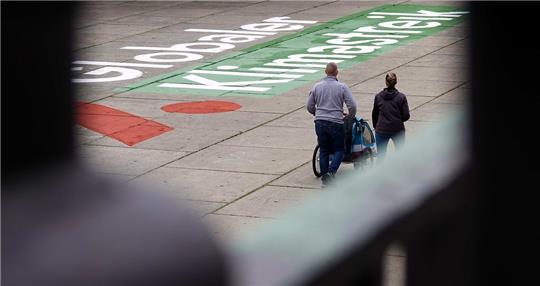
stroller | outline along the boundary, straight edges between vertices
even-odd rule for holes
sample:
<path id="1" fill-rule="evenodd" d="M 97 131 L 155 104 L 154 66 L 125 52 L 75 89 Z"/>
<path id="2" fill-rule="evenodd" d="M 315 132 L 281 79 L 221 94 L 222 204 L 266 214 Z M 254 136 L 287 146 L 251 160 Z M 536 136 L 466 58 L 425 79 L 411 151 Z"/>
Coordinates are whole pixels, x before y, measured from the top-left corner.
<path id="1" fill-rule="evenodd" d="M 367 122 L 361 117 L 346 116 L 344 119 L 345 143 L 345 151 L 342 163 L 353 163 L 355 169 L 367 167 L 372 165 L 377 152 L 375 138 L 373 131 Z M 319 150 L 319 145 L 317 145 L 314 150 L 312 160 L 312 168 L 316 177 L 320 177 Z M 330 163 L 332 160 L 332 153 L 330 156 Z"/>

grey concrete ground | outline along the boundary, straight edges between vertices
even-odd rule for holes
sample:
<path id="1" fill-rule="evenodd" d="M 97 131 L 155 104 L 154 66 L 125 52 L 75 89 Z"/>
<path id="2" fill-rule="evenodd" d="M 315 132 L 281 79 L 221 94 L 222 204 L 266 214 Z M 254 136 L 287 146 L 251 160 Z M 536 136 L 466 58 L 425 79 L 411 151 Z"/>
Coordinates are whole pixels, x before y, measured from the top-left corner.
<path id="1" fill-rule="evenodd" d="M 284 210 L 300 205 L 303 201 L 324 191 L 311 171 L 311 155 L 316 142 L 311 116 L 305 111 L 304 106 L 310 84 L 271 98 L 228 97 L 224 100 L 240 103 L 241 108 L 233 112 L 199 115 L 164 113 L 159 108 L 164 105 L 179 102 L 215 99 L 211 97 L 152 93 L 118 92 L 114 89 L 139 80 L 108 83 L 76 84 L 76 96 L 80 101 L 91 102 L 115 108 L 172 126 L 174 130 L 130 147 L 118 141 L 79 126 L 77 131 L 81 156 L 97 171 L 123 180 L 165 189 L 178 200 L 186 200 L 212 229 L 215 236 L 229 243 L 269 221 L 279 219 Z M 272 16 L 290 16 L 295 19 L 325 21 L 389 3 L 415 3 L 410 1 L 365 2 L 361 1 L 295 1 L 207 2 L 203 1 L 183 2 L 115 2 L 106 1 L 82 3 L 76 25 L 75 60 L 84 60 L 126 62 L 141 52 L 119 49 L 125 46 L 167 46 L 194 41 L 202 35 L 183 31 L 190 28 L 223 29 L 238 29 L 241 25 L 259 22 Z M 384 73 L 393 70 L 398 76 L 398 88 L 407 95 L 412 115 L 406 126 L 409 137 L 413 137 L 431 124 L 440 120 L 449 112 L 463 105 L 465 95 L 469 90 L 467 72 L 467 29 L 463 24 L 399 48 L 340 73 L 340 80 L 349 85 L 358 103 L 359 115 L 370 119 L 373 97 L 384 85 Z M 397 245 L 389 250 L 385 259 L 386 285 L 402 285 L 405 254 Z M 260 41 L 236 45 L 235 51 L 284 35 L 284 32 Z M 165 71 L 156 69 L 146 71 L 142 78 L 149 78 Z M 339 173 L 355 172 L 350 165 L 343 165 Z M 175 64 L 176 69 L 193 65 L 202 61 Z M 434 5 L 463 5 L 451 2 L 433 2 Z"/>

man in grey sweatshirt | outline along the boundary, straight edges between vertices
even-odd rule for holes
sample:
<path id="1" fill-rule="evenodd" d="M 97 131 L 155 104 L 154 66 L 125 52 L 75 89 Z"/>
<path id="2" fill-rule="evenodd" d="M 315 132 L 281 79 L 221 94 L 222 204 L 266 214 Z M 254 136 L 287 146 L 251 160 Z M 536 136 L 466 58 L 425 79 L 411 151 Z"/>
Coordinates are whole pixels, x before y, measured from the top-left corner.
<path id="1" fill-rule="evenodd" d="M 345 102 L 348 109 L 348 116 L 355 116 L 356 112 L 356 103 L 350 91 L 347 86 L 337 80 L 338 69 L 336 63 L 331 62 L 326 65 L 325 72 L 327 76 L 313 86 L 309 95 L 306 106 L 309 113 L 315 115 L 315 129 L 320 150 L 320 167 L 322 184 L 325 186 L 333 179 L 342 161 L 344 154 L 344 141 L 345 143 L 343 124 L 344 111 L 343 107 Z M 333 154 L 331 165 L 329 161 L 331 153 Z"/>

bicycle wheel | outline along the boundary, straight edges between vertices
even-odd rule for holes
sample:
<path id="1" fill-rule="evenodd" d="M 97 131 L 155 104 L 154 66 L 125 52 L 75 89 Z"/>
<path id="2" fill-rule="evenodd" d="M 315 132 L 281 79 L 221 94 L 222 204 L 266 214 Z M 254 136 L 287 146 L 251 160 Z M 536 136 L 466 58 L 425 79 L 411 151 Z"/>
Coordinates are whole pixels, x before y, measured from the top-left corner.
<path id="1" fill-rule="evenodd" d="M 314 150 L 312 160 L 312 168 L 314 173 L 316 177 L 320 177 L 321 176 L 320 167 L 320 160 L 319 156 L 320 152 L 319 153 L 320 149 L 319 145 L 317 145 Z M 333 154 L 330 154 L 329 157 L 329 166 L 332 162 L 333 158 Z"/>
<path id="2" fill-rule="evenodd" d="M 319 145 L 317 145 L 314 150 L 312 158 L 312 167 L 314 174 L 316 177 L 320 177 L 321 176 L 320 172 L 319 155 Z"/>

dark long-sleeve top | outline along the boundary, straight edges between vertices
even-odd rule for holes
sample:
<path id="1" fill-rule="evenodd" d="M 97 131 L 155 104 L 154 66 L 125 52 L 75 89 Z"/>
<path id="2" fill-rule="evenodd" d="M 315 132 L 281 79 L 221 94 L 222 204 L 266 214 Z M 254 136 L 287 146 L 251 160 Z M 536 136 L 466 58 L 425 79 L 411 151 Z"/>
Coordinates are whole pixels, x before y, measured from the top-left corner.
<path id="1" fill-rule="evenodd" d="M 409 109 L 407 99 L 405 95 L 396 89 L 389 90 L 385 88 L 375 96 L 372 114 L 373 125 L 375 128 L 376 132 L 387 134 L 394 134 L 405 130 L 404 122 L 406 122 L 410 117 Z"/>

